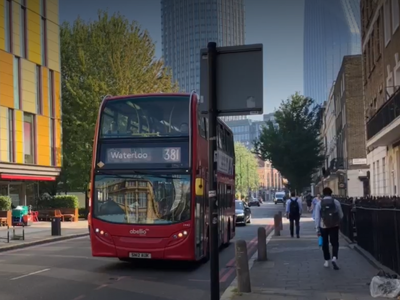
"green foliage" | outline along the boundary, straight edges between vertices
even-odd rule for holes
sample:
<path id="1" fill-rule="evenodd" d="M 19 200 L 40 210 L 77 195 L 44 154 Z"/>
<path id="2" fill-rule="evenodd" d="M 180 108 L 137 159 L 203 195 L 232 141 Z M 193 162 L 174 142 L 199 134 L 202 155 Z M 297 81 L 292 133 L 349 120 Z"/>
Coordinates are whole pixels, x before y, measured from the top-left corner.
<path id="1" fill-rule="evenodd" d="M 243 144 L 239 143 L 235 143 L 235 174 L 236 172 L 235 187 L 236 191 L 242 195 L 247 196 L 249 189 L 253 190 L 258 188 L 259 183 L 258 172 L 257 173 L 258 167 L 257 160 L 253 153 L 246 148 Z"/>
<path id="2" fill-rule="evenodd" d="M 255 153 L 265 160 L 270 160 L 275 168 L 289 181 L 290 188 L 300 190 L 310 184 L 311 176 L 321 165 L 323 161 L 322 149 L 323 145 L 319 135 L 320 121 L 320 112 L 321 108 L 311 99 L 303 96 L 296 93 L 286 100 L 282 102 L 279 108 L 274 114 L 277 125 L 275 128 L 272 122 L 267 122 L 261 133 L 259 140 L 255 142 Z"/>
<path id="3" fill-rule="evenodd" d="M 93 136 L 100 103 L 105 95 L 119 95 L 138 94 L 177 91 L 177 86 L 172 81 L 171 73 L 164 66 L 163 61 L 155 58 L 155 46 L 147 31 L 141 29 L 138 23 L 129 21 L 119 14 L 109 15 L 105 12 L 99 11 L 96 21 L 86 22 L 79 18 L 71 24 L 63 23 L 60 30 L 62 71 L 63 153 L 63 169 L 59 180 L 63 182 L 63 190 L 76 190 L 85 191 L 89 180 L 91 164 Z"/>
<path id="4" fill-rule="evenodd" d="M 38 208 L 43 209 L 51 209 L 72 208 L 78 208 L 79 206 L 79 202 L 77 196 L 73 195 L 59 195 L 52 197 L 49 195 L 45 196 L 47 197 L 42 197 L 38 202 Z"/>
<path id="5" fill-rule="evenodd" d="M 7 211 L 11 209 L 11 207 L 12 201 L 10 197 L 6 196 L 2 196 L 4 195 L 0 196 L 0 211 Z"/>
<path id="6" fill-rule="evenodd" d="M 79 208 L 79 204 L 78 197 L 74 195 L 58 195 L 54 197 L 53 202 L 53 208 Z"/>
<path id="7" fill-rule="evenodd" d="M 87 219 L 88 214 L 88 210 L 85 208 L 79 208 L 79 218 L 82 218 Z"/>

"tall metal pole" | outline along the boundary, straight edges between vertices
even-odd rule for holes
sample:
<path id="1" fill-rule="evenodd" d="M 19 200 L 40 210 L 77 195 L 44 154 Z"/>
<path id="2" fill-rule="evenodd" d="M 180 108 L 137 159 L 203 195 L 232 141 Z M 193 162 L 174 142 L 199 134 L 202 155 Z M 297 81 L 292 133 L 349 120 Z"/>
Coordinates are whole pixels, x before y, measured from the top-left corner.
<path id="1" fill-rule="evenodd" d="M 217 59 L 217 46 L 215 42 L 210 42 L 208 45 L 208 81 L 209 93 L 208 97 L 209 135 L 209 211 L 209 236 L 210 258 L 210 288 L 211 300 L 220 300 L 219 271 L 219 238 L 218 234 L 219 220 L 218 215 L 217 180 L 216 182 L 217 159 L 216 155 L 217 151 L 217 129 L 217 79 L 216 75 Z"/>

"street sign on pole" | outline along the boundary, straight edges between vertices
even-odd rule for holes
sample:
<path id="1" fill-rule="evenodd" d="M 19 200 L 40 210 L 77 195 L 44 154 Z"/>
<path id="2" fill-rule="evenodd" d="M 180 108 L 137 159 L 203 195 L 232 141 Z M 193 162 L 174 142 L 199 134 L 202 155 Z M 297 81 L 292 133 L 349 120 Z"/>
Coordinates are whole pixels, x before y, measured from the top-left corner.
<path id="1" fill-rule="evenodd" d="M 217 105 L 216 107 L 218 116 L 251 115 L 263 114 L 263 44 L 248 45 L 227 47 L 217 47 L 216 76 L 217 86 L 216 97 Z M 200 74 L 200 97 L 203 101 L 200 105 L 200 110 L 204 112 L 208 111 L 208 103 L 207 98 L 209 94 L 209 87 L 207 49 L 201 49 Z"/>
<path id="2" fill-rule="evenodd" d="M 217 155 L 217 116 L 263 114 L 263 70 L 262 45 L 255 45 L 217 48 L 216 42 L 209 42 L 207 49 L 201 50 L 201 63 L 200 75 L 201 81 L 200 110 L 208 115 L 208 155 L 209 159 L 208 172 L 209 229 L 210 273 L 210 290 L 211 300 L 220 300 L 219 274 L 219 228 L 217 180 L 218 159 L 223 159 L 221 155 Z"/>

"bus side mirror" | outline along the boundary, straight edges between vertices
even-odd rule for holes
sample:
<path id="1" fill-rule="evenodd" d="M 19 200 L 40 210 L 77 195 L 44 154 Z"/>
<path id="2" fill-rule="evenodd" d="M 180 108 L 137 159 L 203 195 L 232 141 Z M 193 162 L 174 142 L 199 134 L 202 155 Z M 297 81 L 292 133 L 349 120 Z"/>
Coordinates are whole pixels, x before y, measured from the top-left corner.
<path id="1" fill-rule="evenodd" d="M 195 190 L 196 196 L 203 196 L 204 194 L 204 180 L 201 178 L 196 178 L 195 185 Z"/>

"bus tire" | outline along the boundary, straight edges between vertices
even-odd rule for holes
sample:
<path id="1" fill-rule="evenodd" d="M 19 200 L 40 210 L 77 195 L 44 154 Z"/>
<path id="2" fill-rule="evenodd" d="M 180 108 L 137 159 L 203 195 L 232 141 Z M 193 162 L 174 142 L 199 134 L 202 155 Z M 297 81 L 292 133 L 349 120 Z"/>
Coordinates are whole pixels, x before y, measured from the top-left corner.
<path id="1" fill-rule="evenodd" d="M 209 261 L 210 257 L 209 242 L 209 231 L 207 227 L 207 242 L 206 255 L 201 259 L 201 263 L 205 264 L 206 263 Z"/>
<path id="2" fill-rule="evenodd" d="M 228 224 L 228 231 L 227 242 L 223 244 L 223 248 L 224 246 L 225 248 L 229 246 L 230 245 L 231 235 L 231 222 L 229 219 Z"/>

